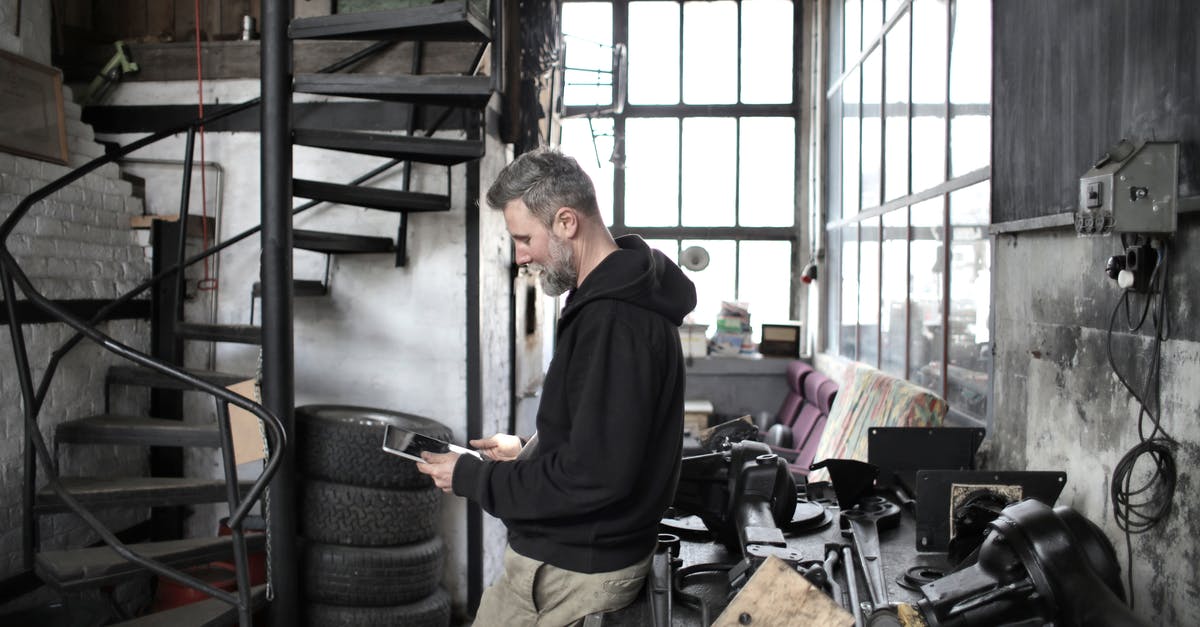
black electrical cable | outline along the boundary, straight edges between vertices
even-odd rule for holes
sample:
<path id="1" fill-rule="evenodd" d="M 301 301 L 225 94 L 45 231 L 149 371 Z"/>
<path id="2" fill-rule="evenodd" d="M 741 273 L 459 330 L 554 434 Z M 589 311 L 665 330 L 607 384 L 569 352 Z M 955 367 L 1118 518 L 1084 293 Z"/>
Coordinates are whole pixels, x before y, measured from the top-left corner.
<path id="1" fill-rule="evenodd" d="M 1177 482 L 1177 471 L 1174 456 L 1175 442 L 1161 426 L 1161 366 L 1162 344 L 1169 336 L 1169 244 L 1165 240 L 1158 243 L 1159 259 L 1149 281 L 1151 293 L 1147 295 L 1142 314 L 1136 325 L 1132 323 L 1129 307 L 1130 292 L 1124 292 L 1112 311 L 1107 332 L 1106 346 L 1109 365 L 1120 382 L 1139 404 L 1138 423 L 1139 443 L 1130 449 L 1115 466 L 1110 485 L 1114 519 L 1125 536 L 1129 598 L 1130 609 L 1134 608 L 1134 596 L 1132 568 L 1132 535 L 1146 532 L 1161 523 L 1170 513 Z M 1149 310 L 1154 333 L 1145 382 L 1140 392 L 1132 386 L 1117 366 L 1113 353 L 1112 340 L 1114 326 L 1122 304 L 1125 308 L 1127 324 L 1131 332 L 1140 331 Z M 1133 475 L 1137 464 L 1145 455 L 1153 465 L 1153 473 L 1140 485 L 1133 488 Z M 1153 429 L 1146 435 L 1146 419 L 1152 423 Z"/>

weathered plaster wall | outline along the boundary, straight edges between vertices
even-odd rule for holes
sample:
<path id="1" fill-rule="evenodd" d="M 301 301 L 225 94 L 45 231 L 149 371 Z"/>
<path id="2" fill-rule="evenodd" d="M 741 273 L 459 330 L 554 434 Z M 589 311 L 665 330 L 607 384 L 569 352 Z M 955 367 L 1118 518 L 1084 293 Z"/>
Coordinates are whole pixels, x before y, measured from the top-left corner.
<path id="1" fill-rule="evenodd" d="M 511 246 L 502 212 L 490 208 L 486 201 L 487 190 L 500 171 L 509 161 L 507 147 L 498 140 L 498 106 L 495 99 L 487 111 L 486 156 L 480 161 L 479 234 L 480 336 L 482 391 L 482 435 L 486 437 L 496 433 L 511 432 L 510 420 L 512 403 L 510 345 L 514 328 L 510 308 L 512 289 L 511 271 L 512 265 Z M 483 585 L 488 586 L 503 570 L 503 553 L 508 539 L 503 523 L 484 512 L 483 517 Z"/>
<path id="2" fill-rule="evenodd" d="M 1163 428 L 1176 440 L 1175 461 L 1180 475 L 1172 510 L 1162 525 L 1132 539 L 1132 566 L 1125 557 L 1125 539 L 1114 522 L 1109 490 L 1114 466 L 1138 441 L 1137 404 L 1114 376 L 1107 357 L 1109 320 L 1120 291 L 1103 273 L 1105 259 L 1119 251 L 1118 237 L 1078 238 L 1070 228 L 997 235 L 993 279 L 995 356 L 993 381 L 994 419 L 983 452 L 987 468 L 1064 469 L 1069 477 L 1060 501 L 1099 524 L 1117 549 L 1124 576 L 1131 567 L 1137 613 L 1154 625 L 1200 625 L 1200 588 L 1196 587 L 1200 542 L 1193 527 L 1200 510 L 1200 490 L 1193 473 L 1200 460 L 1200 320 L 1200 296 L 1194 288 L 1200 265 L 1200 227 L 1194 215 L 1183 217 L 1172 245 L 1169 265 L 1171 337 L 1163 346 L 1161 379 Z M 1075 209 L 1078 178 L 1117 139 L 1182 141 L 1181 196 L 1200 194 L 1196 150 L 1200 137 L 1200 91 L 1196 60 L 1200 58 L 1200 6 L 1186 1 L 1146 3 L 1118 0 L 1043 3 L 1042 1 L 995 2 L 993 137 L 993 222 L 1044 216 Z M 1143 385 L 1151 347 L 1150 332 L 1128 333 L 1122 313 L 1112 342 L 1116 366 L 1137 386 Z M 1150 462 L 1144 457 L 1134 473 L 1134 485 L 1145 479 Z"/>
<path id="3" fill-rule="evenodd" d="M 1060 500 L 1099 524 L 1117 549 L 1125 573 L 1124 537 L 1114 521 L 1109 492 L 1114 466 L 1138 441 L 1137 404 L 1111 372 L 1106 351 L 1109 314 L 1119 298 L 1119 290 L 1101 271 L 1105 259 L 1113 253 L 1111 239 L 1079 239 L 1068 231 L 999 236 L 997 241 L 995 269 L 995 421 L 985 446 L 988 468 L 1066 470 L 1069 479 Z M 1133 539 L 1133 573 L 1137 612 L 1157 625 L 1200 625 L 1200 591 L 1196 586 L 1200 544 L 1192 526 L 1200 513 L 1200 489 L 1193 470 L 1200 466 L 1200 423 L 1196 421 L 1200 398 L 1200 342 L 1196 340 L 1195 295 L 1187 292 L 1195 282 L 1200 239 L 1200 225 L 1189 224 L 1178 234 L 1170 288 L 1179 296 L 1170 308 L 1175 337 L 1163 345 L 1162 378 L 1163 427 L 1179 444 L 1175 455 L 1180 478 L 1172 511 L 1163 525 Z M 1142 385 L 1151 344 L 1149 333 L 1125 333 L 1123 312 L 1112 341 L 1115 360 L 1125 377 L 1138 386 Z M 1150 467 L 1148 458 L 1143 458 L 1136 479 Z"/>
<path id="4" fill-rule="evenodd" d="M 323 403 L 364 405 L 428 416 L 449 425 L 458 441 L 466 438 L 467 334 L 466 165 L 451 168 L 451 212 L 410 215 L 407 267 L 395 268 L 393 254 L 334 256 L 331 260 L 328 297 L 294 299 L 295 374 L 296 404 Z M 485 209 L 480 216 L 484 430 L 506 428 L 508 419 L 508 249 L 502 216 Z M 219 236 L 227 239 L 259 223 L 259 135 L 255 133 L 207 133 L 205 157 L 224 173 L 219 198 L 210 198 L 210 214 L 219 210 Z M 260 249 L 253 238 L 221 253 L 215 322 L 243 325 L 250 320 L 252 284 L 258 280 Z M 296 218 L 295 228 L 395 237 L 400 217 L 396 214 L 353 207 L 321 206 Z M 441 533 L 449 549 L 444 584 L 458 606 L 465 605 L 467 590 L 466 506 L 462 498 L 444 498 Z M 294 151 L 295 177 L 345 182 L 380 163 L 381 159 L 297 147 Z M 110 99 L 108 104 L 194 103 L 196 95 L 193 83 L 134 82 L 123 85 Z M 223 343 L 216 348 L 216 370 L 254 374 L 258 347 Z M 256 80 L 205 81 L 206 102 L 241 102 L 259 94 Z M 413 191 L 446 193 L 445 166 L 415 166 Z M 324 255 L 296 250 L 294 275 L 298 279 L 322 279 L 326 270 Z M 180 159 L 185 138 L 181 135 L 137 153 L 141 158 Z M 199 473 L 218 471 L 216 459 L 203 453 L 190 456 L 189 468 Z M 178 187 L 172 187 L 150 211 L 176 213 Z M 193 532 L 202 534 L 222 512 L 214 511 L 193 518 Z M 398 188 L 403 180 L 398 174 L 378 178 L 377 186 Z M 193 212 L 199 212 L 199 179 L 193 178 Z M 193 402 L 193 411 L 211 414 L 211 403 Z M 112 137 L 123 144 L 137 138 L 133 134 Z M 255 303 L 254 323 L 261 323 L 261 303 Z M 485 173 L 499 169 L 489 159 L 484 166 Z M 463 137 L 459 131 L 441 137 Z M 503 539 L 502 530 L 490 536 Z"/>

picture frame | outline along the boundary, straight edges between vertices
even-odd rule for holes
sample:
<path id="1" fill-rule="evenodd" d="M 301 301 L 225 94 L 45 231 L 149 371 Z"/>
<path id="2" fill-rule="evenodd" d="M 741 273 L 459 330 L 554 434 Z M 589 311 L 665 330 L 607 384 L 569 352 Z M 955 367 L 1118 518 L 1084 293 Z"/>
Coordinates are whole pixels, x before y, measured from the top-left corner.
<path id="1" fill-rule="evenodd" d="M 24 57 L 0 50 L 0 110 L 6 113 L 0 117 L 0 151 L 52 162 L 64 165 L 68 163 L 68 148 L 61 71 L 56 68 L 38 63 Z"/>

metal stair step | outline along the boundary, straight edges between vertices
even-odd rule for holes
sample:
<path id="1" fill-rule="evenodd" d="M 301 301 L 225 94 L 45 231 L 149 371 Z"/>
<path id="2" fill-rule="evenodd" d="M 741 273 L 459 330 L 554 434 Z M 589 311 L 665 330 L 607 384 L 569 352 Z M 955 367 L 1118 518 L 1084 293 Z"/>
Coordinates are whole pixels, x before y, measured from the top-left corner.
<path id="1" fill-rule="evenodd" d="M 390 211 L 407 212 L 425 212 L 448 211 L 450 207 L 449 197 L 442 195 L 375 188 L 298 179 L 293 179 L 293 194 L 300 197 L 342 204 Z"/>
<path id="2" fill-rule="evenodd" d="M 482 157 L 485 151 L 484 142 L 477 140 L 461 140 L 349 131 L 326 129 L 294 129 L 293 143 L 305 146 L 392 158 L 403 160 L 442 165 L 453 165 Z"/>
<path id="3" fill-rule="evenodd" d="M 430 5 L 381 11 L 350 13 L 296 19 L 290 25 L 289 34 L 292 39 L 400 40 L 445 41 L 486 41 L 490 39 L 491 33 L 487 22 L 467 10 L 466 3 L 448 2 Z"/>
<path id="4" fill-rule="evenodd" d="M 293 246 L 300 249 L 325 253 L 377 253 L 394 252 L 395 248 L 392 238 L 313 231 L 296 229 L 293 233 Z"/>
<path id="5" fill-rule="evenodd" d="M 293 297 L 318 297 L 328 295 L 328 287 L 320 281 L 312 280 L 293 280 Z M 252 298 L 259 298 L 262 294 L 262 287 L 261 282 L 255 282 L 252 287 Z"/>
<path id="6" fill-rule="evenodd" d="M 90 507 L 122 506 L 127 507 L 152 507 L 222 502 L 227 498 L 224 480 L 171 477 L 131 477 L 115 478 L 65 477 L 60 480 L 68 492 L 84 505 Z M 60 498 L 48 485 L 40 489 L 36 497 L 36 509 L 42 513 L 55 513 L 69 510 Z M 244 481 L 239 484 L 242 492 L 247 491 L 252 482 Z"/>
<path id="7" fill-rule="evenodd" d="M 262 330 L 260 326 L 254 325 L 227 325 L 186 322 L 179 322 L 175 328 L 176 334 L 189 340 L 225 342 L 261 345 L 262 341 Z"/>
<path id="8" fill-rule="evenodd" d="M 422 104 L 440 104 L 483 108 L 491 94 L 491 78 L 487 76 L 409 75 L 379 76 L 356 74 L 296 74 L 294 81 L 294 91 L 298 92 L 383 100 L 397 100 Z"/>
<path id="9" fill-rule="evenodd" d="M 107 585 L 147 571 L 142 567 L 123 558 L 110 547 L 103 547 L 68 550 L 46 551 L 37 554 L 35 562 L 35 573 L 45 581 L 56 588 L 64 590 Z M 126 545 L 133 551 L 143 556 L 157 560 L 174 567 L 182 567 L 222 560 L 233 560 L 232 538 L 228 536 L 216 537 L 154 542 Z M 265 544 L 265 536 L 261 534 L 246 534 L 247 549 L 259 551 Z"/>
<path id="10" fill-rule="evenodd" d="M 151 614 L 128 621 L 112 624 L 111 627 L 226 627 L 237 624 L 238 618 L 236 608 L 219 600 L 210 598 L 165 611 Z M 256 609 L 265 606 L 267 585 L 263 584 L 251 588 L 251 605 Z"/>
<path id="11" fill-rule="evenodd" d="M 188 390 L 193 388 L 188 384 L 148 368 L 137 366 L 113 366 L 108 369 L 106 377 L 106 384 L 140 385 L 162 389 L 171 389 Z M 193 369 L 182 369 L 187 373 L 195 377 L 218 386 L 226 387 L 251 378 L 252 376 L 214 371 Z"/>
<path id="12" fill-rule="evenodd" d="M 181 421 L 146 417 L 104 414 L 71 421 L 58 425 L 55 431 L 55 442 L 60 443 L 103 444 L 124 444 L 152 446 L 220 447 L 219 431 L 216 426 L 189 424 Z"/>

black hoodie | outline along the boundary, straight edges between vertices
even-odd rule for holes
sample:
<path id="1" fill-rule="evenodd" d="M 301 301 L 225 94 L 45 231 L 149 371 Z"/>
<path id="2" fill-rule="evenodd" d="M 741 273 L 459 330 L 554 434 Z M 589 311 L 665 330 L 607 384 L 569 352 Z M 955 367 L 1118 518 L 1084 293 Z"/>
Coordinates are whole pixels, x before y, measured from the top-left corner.
<path id="1" fill-rule="evenodd" d="M 655 547 L 658 521 L 673 499 L 680 466 L 685 372 L 677 327 L 696 304 L 695 287 L 676 265 L 635 235 L 617 239 L 619 249 L 605 258 L 568 297 L 558 327 L 555 352 L 546 376 L 536 421 L 538 441 L 532 456 L 509 462 L 482 461 L 470 456 L 460 456 L 453 476 L 453 492 L 474 501 L 506 523 L 511 547 L 519 554 L 569 570 L 586 573 L 606 572 L 629 566 L 648 556 Z"/>

